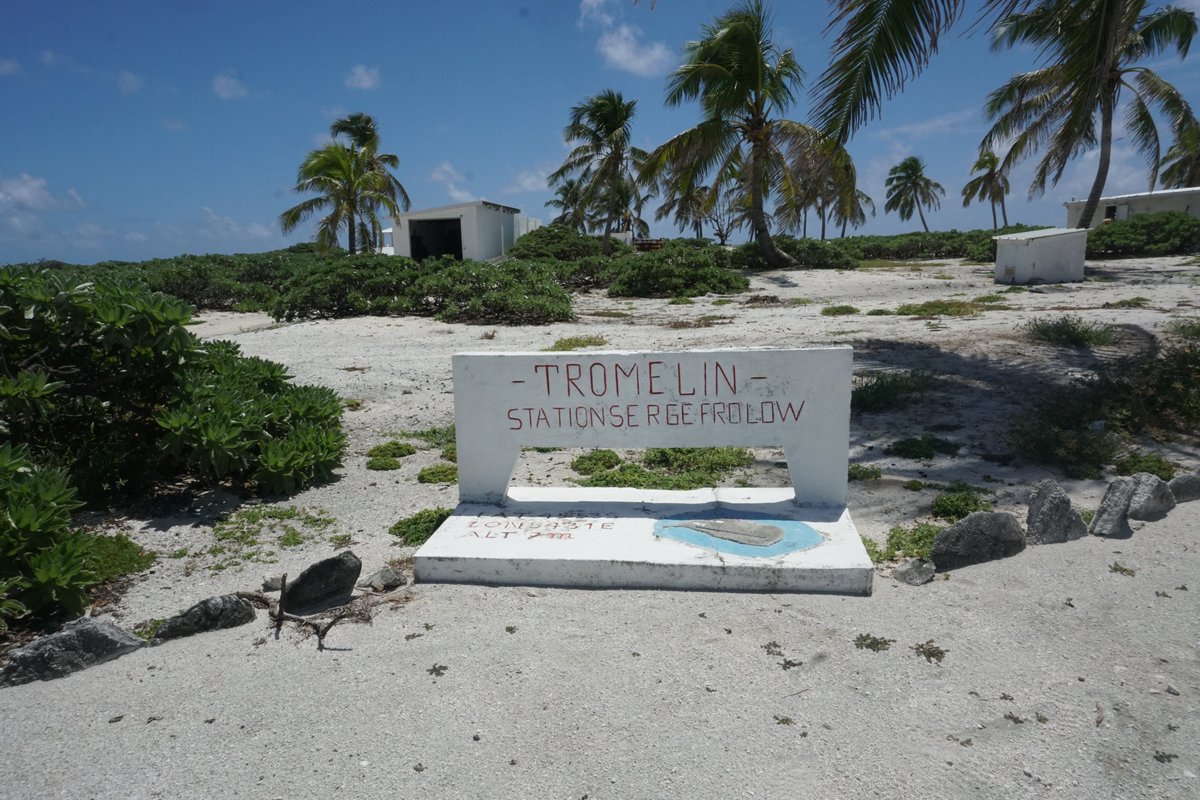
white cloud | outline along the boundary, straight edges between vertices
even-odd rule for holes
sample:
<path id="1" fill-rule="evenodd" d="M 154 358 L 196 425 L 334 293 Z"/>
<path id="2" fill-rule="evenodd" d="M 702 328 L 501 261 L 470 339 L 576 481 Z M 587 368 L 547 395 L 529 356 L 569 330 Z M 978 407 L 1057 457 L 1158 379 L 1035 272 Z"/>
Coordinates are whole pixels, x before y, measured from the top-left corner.
<path id="1" fill-rule="evenodd" d="M 74 208 L 81 209 L 86 208 L 86 203 L 74 187 L 72 187 L 67 190 L 67 195 L 70 201 L 64 204 L 69 207 L 73 206 Z"/>
<path id="2" fill-rule="evenodd" d="M 503 189 L 503 193 L 510 194 L 544 191 L 548 190 L 548 171 L 541 169 L 534 170 L 523 170 L 517 173 L 510 184 Z"/>
<path id="3" fill-rule="evenodd" d="M 353 67 L 350 73 L 345 80 L 345 85 L 349 88 L 363 90 L 371 90 L 379 88 L 380 84 L 380 74 L 377 68 L 369 67 L 360 64 Z"/>
<path id="4" fill-rule="evenodd" d="M 19 74 L 22 70 L 19 62 L 11 59 L 0 59 L 0 76 L 9 76 Z"/>
<path id="5" fill-rule="evenodd" d="M 18 177 L 0 179 L 0 213 L 11 209 L 46 210 L 54 208 L 56 204 L 47 187 L 47 182 L 44 178 L 34 177 L 22 172 Z"/>
<path id="6" fill-rule="evenodd" d="M 649 77 L 665 75 L 676 63 L 676 56 L 668 46 L 661 42 L 653 42 L 645 43 L 641 41 L 642 31 L 634 26 L 626 24 L 621 24 L 615 28 L 605 31 L 598 40 L 596 49 L 604 58 L 606 65 L 638 76 Z"/>
<path id="7" fill-rule="evenodd" d="M 211 208 L 203 206 L 201 222 L 195 231 L 207 239 L 223 240 L 234 239 L 250 239 L 257 240 L 269 238 L 273 235 L 272 229 L 259 223 L 239 223 L 230 217 L 220 215 Z"/>
<path id="8" fill-rule="evenodd" d="M 249 93 L 235 71 L 227 71 L 214 77 L 212 83 L 212 90 L 220 99 L 231 99 L 244 97 Z"/>
<path id="9" fill-rule="evenodd" d="M 96 249 L 106 244 L 106 240 L 113 235 L 113 231 L 93 222 L 78 225 L 70 239 L 71 243 L 77 247 L 88 249 Z"/>
<path id="10" fill-rule="evenodd" d="M 587 22 L 595 22 L 607 28 L 614 24 L 614 16 L 605 9 L 612 0 L 581 0 L 579 24 L 581 26 Z"/>
<path id="11" fill-rule="evenodd" d="M 137 74 L 129 71 L 120 71 L 116 77 L 116 83 L 119 90 L 122 94 L 132 94 L 137 92 L 142 89 L 145 83 L 144 78 Z"/>
<path id="12" fill-rule="evenodd" d="M 950 112 L 924 120 L 893 127 L 868 131 L 868 135 L 880 138 L 896 138 L 909 141 L 935 135 L 959 132 L 981 128 L 982 123 L 981 110 L 977 105 Z"/>
<path id="13" fill-rule="evenodd" d="M 55 64 L 59 58 L 57 54 L 49 50 L 42 51 L 41 58 L 43 64 L 47 66 L 51 66 Z"/>
<path id="14" fill-rule="evenodd" d="M 471 193 L 459 185 L 467 180 L 449 161 L 443 161 L 437 165 L 430 176 L 430 180 L 443 185 L 448 196 L 456 202 L 466 202 L 476 199 Z"/>
<path id="15" fill-rule="evenodd" d="M 131 243 L 142 243 L 148 240 L 149 236 L 137 231 L 129 231 L 122 237 L 124 241 Z"/>
<path id="16" fill-rule="evenodd" d="M 182 120 L 175 118 L 164 118 L 160 121 L 162 126 L 162 127 L 170 131 L 178 132 L 186 129 L 186 125 Z"/>

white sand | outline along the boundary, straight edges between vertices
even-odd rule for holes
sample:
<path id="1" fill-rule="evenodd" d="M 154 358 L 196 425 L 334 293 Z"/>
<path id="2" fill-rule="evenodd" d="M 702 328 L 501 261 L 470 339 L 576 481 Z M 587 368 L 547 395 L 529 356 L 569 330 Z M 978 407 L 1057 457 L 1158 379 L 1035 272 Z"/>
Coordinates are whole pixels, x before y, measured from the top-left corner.
<path id="1" fill-rule="evenodd" d="M 175 798 L 381 796 L 425 798 L 896 797 L 1195 797 L 1200 795 L 1200 503 L 1192 503 L 1120 540 L 1096 539 L 1032 548 L 1011 559 L 959 570 L 922 588 L 899 585 L 880 572 L 872 598 L 417 586 L 368 625 L 339 624 L 323 652 L 291 630 L 276 642 L 264 622 L 148 649 L 62 680 L 0 690 L 0 797 Z M 1198 269 L 1177 258 L 1092 264 L 1093 281 L 1052 292 L 1005 295 L 1014 310 L 933 322 L 895 316 L 822 317 L 822 305 L 851 303 L 864 311 L 943 296 L 969 298 L 994 291 L 990 269 L 955 265 L 868 272 L 767 274 L 753 280 L 753 293 L 816 299 L 813 305 L 721 306 L 581 297 L 579 322 L 539 328 L 485 328 L 414 319 L 362 319 L 274 326 L 262 316 L 207 314 L 197 333 L 234 338 L 249 353 L 283 362 L 300 381 L 326 385 L 364 404 L 345 418 L 351 447 L 339 480 L 286 501 L 329 511 L 370 570 L 407 553 L 385 530 L 400 516 L 456 501 L 455 489 L 415 484 L 416 470 L 437 460 L 433 450 L 410 457 L 399 472 L 367 472 L 364 452 L 396 431 L 451 423 L 450 357 L 456 350 L 537 350 L 566 335 L 601 334 L 613 348 L 644 349 L 853 343 L 857 369 L 926 368 L 946 377 L 946 384 L 904 411 L 853 417 L 851 459 L 883 467 L 884 481 L 851 484 L 850 507 L 862 532 L 881 539 L 889 527 L 926 517 L 934 493 L 905 491 L 909 478 L 994 485 L 996 508 L 1020 515 L 1029 491 L 1049 470 L 985 460 L 1006 450 L 1003 437 L 1039 387 L 1093 365 L 1095 356 L 1029 344 L 1017 330 L 1021 322 L 1056 308 L 1124 327 L 1122 342 L 1098 354 L 1108 359 L 1141 346 L 1176 314 L 1196 316 Z M 210 594 L 256 588 L 263 566 L 210 573 L 211 559 L 163 559 L 108 615 L 125 625 L 173 613 Z M 212 528 L 186 516 L 123 524 L 140 542 L 163 553 L 213 545 Z M 962 444 L 961 454 L 924 464 L 883 456 L 886 444 L 938 424 L 963 426 L 937 434 Z M 571 478 L 567 451 L 525 456 L 515 482 L 565 485 Z M 327 540 L 286 551 L 278 569 L 292 573 L 333 551 Z M 1104 481 L 1063 481 L 1080 508 L 1096 507 Z M 787 478 L 770 464 L 782 455 L 763 449 L 753 480 L 776 485 Z M 1149 443 L 1192 470 L 1200 461 L 1194 445 Z M 708 328 L 668 329 L 663 322 L 727 314 L 734 320 Z M 910 648 L 930 639 L 947 651 L 941 664 L 929 663 Z M 862 632 L 896 641 L 879 654 L 854 647 Z M 1151 299 L 1144 309 L 1103 309 L 1101 304 L 1135 296 Z M 212 509 L 234 508 L 234 498 L 214 491 Z M 599 309 L 630 311 L 624 319 L 588 316 Z M 1109 570 L 1114 562 L 1138 570 L 1132 578 Z"/>

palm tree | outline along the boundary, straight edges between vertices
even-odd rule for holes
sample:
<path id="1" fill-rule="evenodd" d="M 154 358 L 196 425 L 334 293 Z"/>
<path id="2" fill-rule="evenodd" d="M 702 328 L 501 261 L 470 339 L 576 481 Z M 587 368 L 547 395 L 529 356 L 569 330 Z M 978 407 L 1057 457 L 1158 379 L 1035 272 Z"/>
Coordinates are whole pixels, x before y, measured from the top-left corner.
<path id="1" fill-rule="evenodd" d="M 592 222 L 582 205 L 582 193 L 583 187 L 579 179 L 574 177 L 570 177 L 560 180 L 555 190 L 555 198 L 546 202 L 544 206 L 559 209 L 560 213 L 552 220 L 552 224 L 563 224 L 582 232 L 590 227 Z"/>
<path id="2" fill-rule="evenodd" d="M 1004 226 L 1008 227 L 1005 199 L 1010 187 L 1005 171 L 1001 168 L 998 156 L 990 150 L 982 150 L 972 169 L 972 173 L 979 173 L 970 179 L 962 189 L 963 205 L 965 209 L 974 200 L 990 202 L 993 221 L 993 230 L 997 229 L 996 205 L 1000 205 Z"/>
<path id="3" fill-rule="evenodd" d="M 872 218 L 876 213 L 876 207 L 872 198 L 863 191 L 856 189 L 848 201 L 844 198 L 831 209 L 833 222 L 840 225 L 840 237 L 845 239 L 847 226 L 851 225 L 856 229 L 866 223 L 868 209 Z"/>
<path id="4" fill-rule="evenodd" d="M 687 44 L 685 61 L 669 78 L 666 105 L 675 106 L 687 100 L 700 100 L 703 121 L 669 140 L 652 153 L 642 180 L 653 180 L 653 176 L 688 164 L 698 177 L 736 175 L 750 198 L 749 224 L 767 262 L 774 268 L 797 267 L 796 261 L 778 249 L 770 235 L 765 202 L 775 192 L 786 198 L 796 187 L 789 165 L 799 154 L 826 146 L 816 129 L 778 117 L 793 101 L 804 74 L 790 49 L 781 51 L 771 40 L 770 20 L 761 0 L 744 0 L 703 29 L 704 39 Z M 827 157 L 841 157 L 835 149 L 830 149 Z"/>
<path id="5" fill-rule="evenodd" d="M 1160 183 L 1163 188 L 1179 188 L 1200 186 L 1200 124 L 1191 123 L 1184 126 L 1176 135 L 1176 140 L 1168 150 L 1160 165 Z"/>
<path id="6" fill-rule="evenodd" d="M 1113 122 L 1123 92 L 1130 94 L 1124 121 L 1135 147 L 1145 155 L 1150 166 L 1150 187 L 1155 186 L 1161 152 L 1158 132 L 1150 107 L 1157 107 L 1177 136 L 1194 119 L 1190 106 L 1173 86 L 1147 67 L 1134 67 L 1134 62 L 1172 50 L 1185 57 L 1198 27 L 1193 12 L 1169 7 L 1145 15 L 1146 0 L 1088 0 L 1072 4 L 1060 0 L 1040 4 L 1029 13 L 1006 16 L 994 30 L 993 49 L 1029 43 L 1042 52 L 1046 67 L 1018 75 L 990 94 L 985 108 L 994 124 L 982 143 L 985 148 L 1001 141 L 1013 141 L 1003 162 L 1005 170 L 1038 149 L 1045 151 L 1035 171 L 1029 195 L 1036 196 L 1057 183 L 1072 158 L 1099 145 L 1097 171 L 1077 227 L 1089 228 L 1104 187 L 1111 158 Z"/>
<path id="7" fill-rule="evenodd" d="M 563 164 L 549 177 L 552 185 L 573 177 L 577 179 L 580 187 L 578 201 L 572 210 L 574 226 L 582 227 L 589 212 L 596 210 L 603 221 L 603 253 L 611 254 L 611 233 L 628 208 L 628 202 L 638 193 L 627 188 L 634 183 L 634 173 L 641 165 L 645 152 L 631 145 L 631 126 L 637 100 L 626 101 L 618 91 L 606 90 L 572 108 L 568 124 L 563 131 L 564 139 L 575 145 Z"/>
<path id="8" fill-rule="evenodd" d="M 694 170 L 687 165 L 677 165 L 663 175 L 654 188 L 654 193 L 661 194 L 662 199 L 655 215 L 655 220 L 660 221 L 670 217 L 682 234 L 691 228 L 694 237 L 698 239 L 703 238 L 703 228 L 708 212 L 710 187 L 700 183 Z"/>
<path id="9" fill-rule="evenodd" d="M 300 166 L 294 191 L 302 194 L 315 192 L 318 196 L 304 201 L 280 214 L 282 232 L 289 233 L 318 211 L 329 211 L 319 222 L 316 239 L 319 246 L 325 249 L 337 246 L 341 229 L 346 229 L 348 253 L 356 253 L 360 240 L 370 250 L 383 231 L 378 213 L 381 208 L 394 215 L 410 207 L 410 200 L 404 188 L 388 169 L 398 166 L 398 156 L 377 152 L 378 142 L 374 121 L 369 115 L 355 114 L 337 121 L 331 127 L 331 135 L 347 134 L 351 139 L 349 147 L 334 141 L 310 152 Z"/>
<path id="10" fill-rule="evenodd" d="M 379 138 L 376 122 L 372 116 L 359 112 L 336 120 L 331 125 L 331 136 L 346 135 L 362 160 L 364 170 L 379 172 L 385 185 L 385 191 L 397 206 L 402 210 L 407 210 L 411 207 L 410 199 L 403 185 L 388 170 L 398 168 L 399 160 L 397 155 L 378 152 Z M 374 250 L 376 242 L 381 235 L 381 230 L 371 230 L 371 235 L 364 245 L 364 249 Z"/>
<path id="11" fill-rule="evenodd" d="M 913 216 L 914 208 L 919 217 L 926 233 L 929 229 L 921 207 L 926 206 L 935 210 L 940 208 L 939 194 L 944 196 L 945 192 L 943 187 L 924 174 L 924 163 L 919 157 L 909 156 L 891 169 L 885 183 L 887 190 L 885 212 L 897 211 L 902 220 L 907 221 Z"/>

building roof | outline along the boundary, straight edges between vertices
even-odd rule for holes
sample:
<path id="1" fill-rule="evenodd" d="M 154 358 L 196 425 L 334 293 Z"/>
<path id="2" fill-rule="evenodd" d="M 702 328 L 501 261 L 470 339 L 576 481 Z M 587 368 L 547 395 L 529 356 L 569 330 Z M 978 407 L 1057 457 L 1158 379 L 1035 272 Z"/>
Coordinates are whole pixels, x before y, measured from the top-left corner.
<path id="1" fill-rule="evenodd" d="M 1200 187 L 1186 187 L 1182 188 L 1170 189 L 1149 192 L 1145 192 L 1101 197 L 1099 203 L 1109 203 L 1115 201 L 1123 201 L 1151 197 L 1185 195 L 1191 193 L 1200 193 Z M 1082 204 L 1086 202 L 1086 198 L 1082 199 L 1074 199 L 1064 202 L 1064 206 L 1075 204 Z"/>
<path id="2" fill-rule="evenodd" d="M 519 214 L 521 209 L 506 206 L 484 200 L 473 201 L 411 211 L 396 215 L 396 219 L 418 215 L 426 215 L 433 213 L 451 212 L 472 207 L 483 207 L 508 213 Z"/>

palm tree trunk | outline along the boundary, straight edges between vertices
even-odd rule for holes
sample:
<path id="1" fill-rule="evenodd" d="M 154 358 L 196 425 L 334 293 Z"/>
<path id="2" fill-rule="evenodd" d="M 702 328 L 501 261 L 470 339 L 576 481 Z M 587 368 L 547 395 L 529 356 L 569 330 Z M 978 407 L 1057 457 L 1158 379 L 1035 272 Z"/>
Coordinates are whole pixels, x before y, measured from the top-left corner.
<path id="1" fill-rule="evenodd" d="M 819 209 L 819 213 L 821 224 L 821 234 L 820 238 L 823 242 L 826 238 L 826 207 L 822 205 Z"/>
<path id="2" fill-rule="evenodd" d="M 348 233 L 348 253 L 353 255 L 356 251 L 356 221 L 354 213 L 352 209 L 349 214 Z"/>
<path id="3" fill-rule="evenodd" d="M 991 211 L 993 219 L 993 230 L 997 230 L 997 223 L 996 204 L 993 200 L 990 205 L 991 205 Z"/>
<path id="4" fill-rule="evenodd" d="M 1101 137 L 1097 173 L 1090 192 L 1076 227 L 1082 229 L 1089 229 L 1105 185 L 1110 164 L 1111 152 L 1113 112 L 1114 101 L 1111 94 L 1106 94 L 1101 101 Z"/>
<path id="5" fill-rule="evenodd" d="M 752 230 L 765 260 L 770 267 L 776 269 L 790 269 L 799 266 L 796 261 L 778 249 L 770 234 L 765 215 L 762 185 L 763 176 L 762 172 L 765 155 L 765 143 L 754 142 L 752 146 L 750 160 L 750 187 L 751 201 L 750 218 Z"/>
<path id="6" fill-rule="evenodd" d="M 612 252 L 611 236 L 613 220 L 611 216 L 607 216 L 605 222 L 605 226 L 603 234 L 602 253 L 606 256 L 610 256 Z"/>
<path id="7" fill-rule="evenodd" d="M 922 207 L 920 201 L 916 201 L 915 203 L 917 211 L 925 232 L 928 233 L 929 229 L 925 218 L 923 214 Z"/>
<path id="8" fill-rule="evenodd" d="M 1003 223 L 1005 228 L 1009 228 L 1009 224 L 1007 216 L 1005 200 L 1002 194 L 999 201 L 1002 214 Z"/>
<path id="9" fill-rule="evenodd" d="M 840 234 L 840 238 L 845 238 L 848 219 L 844 217 L 841 225 Z"/>

